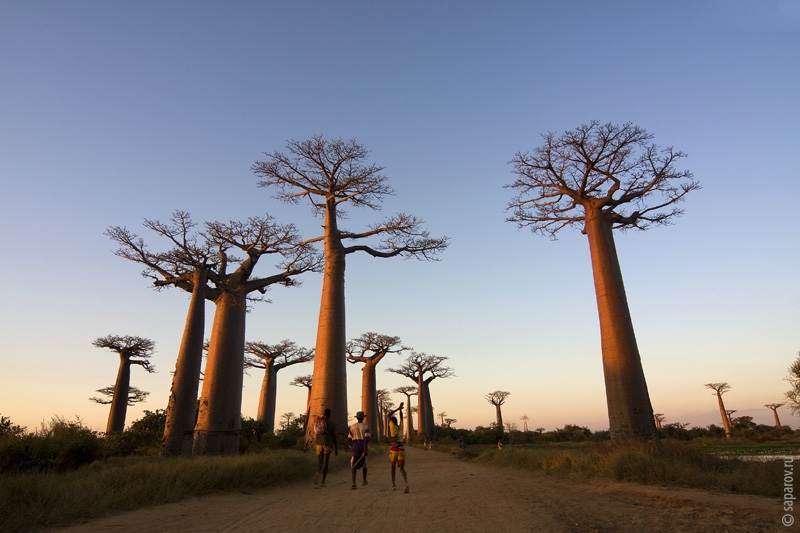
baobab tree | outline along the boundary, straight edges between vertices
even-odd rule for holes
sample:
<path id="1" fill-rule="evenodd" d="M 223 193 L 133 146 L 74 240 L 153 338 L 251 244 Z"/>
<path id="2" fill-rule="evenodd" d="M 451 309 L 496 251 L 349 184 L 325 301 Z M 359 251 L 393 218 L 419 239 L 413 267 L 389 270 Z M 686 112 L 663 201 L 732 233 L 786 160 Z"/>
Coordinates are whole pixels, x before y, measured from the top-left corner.
<path id="1" fill-rule="evenodd" d="M 440 417 L 441 425 L 444 426 L 445 426 L 445 417 L 447 417 L 447 413 L 446 412 L 442 412 L 437 415 L 438 416 Z"/>
<path id="2" fill-rule="evenodd" d="M 656 426 L 657 429 L 662 429 L 662 424 L 665 419 L 666 421 L 665 415 L 661 413 L 654 413 L 654 419 Z"/>
<path id="3" fill-rule="evenodd" d="M 507 220 L 536 234 L 547 235 L 554 239 L 559 231 L 567 226 L 580 227 L 588 237 L 599 317 L 604 375 L 611 436 L 616 441 L 656 437 L 652 408 L 628 304 L 612 230 L 646 229 L 652 225 L 666 225 L 683 212 L 675 206 L 690 192 L 700 188 L 689 171 L 675 169 L 675 163 L 686 155 L 671 148 L 660 149 L 650 142 L 654 136 L 628 122 L 622 126 L 594 121 L 557 137 L 553 132 L 543 136 L 544 144 L 530 153 L 518 152 L 511 161 L 517 178 L 510 186 L 518 192 L 507 208 L 514 213 Z"/>
<path id="4" fill-rule="evenodd" d="M 386 429 L 388 426 L 388 420 L 386 414 L 392 410 L 394 406 L 394 404 L 391 400 L 389 391 L 385 389 L 380 389 L 376 391 L 377 401 L 377 409 L 376 420 L 371 423 L 371 427 L 374 427 L 374 435 L 377 437 L 382 436 L 386 436 Z"/>
<path id="5" fill-rule="evenodd" d="M 781 427 L 781 425 L 777 411 L 777 409 L 786 404 L 783 403 L 774 403 L 770 404 L 766 404 L 765 407 L 773 411 L 774 416 L 775 426 L 779 428 Z"/>
<path id="6" fill-rule="evenodd" d="M 365 412 L 369 424 L 373 426 L 376 436 L 381 434 L 382 419 L 379 415 L 377 392 L 376 367 L 381 360 L 388 354 L 396 354 L 409 349 L 402 345 L 399 337 L 380 334 L 373 332 L 367 332 L 349 342 L 346 347 L 346 360 L 350 363 L 363 363 L 362 376 L 361 410 Z"/>
<path id="7" fill-rule="evenodd" d="M 450 428 L 452 424 L 457 422 L 457 419 L 451 418 L 445 418 L 444 421 L 443 421 L 446 426 L 446 427 Z"/>
<path id="8" fill-rule="evenodd" d="M 144 226 L 169 242 L 172 248 L 167 251 L 152 252 L 141 237 L 125 228 L 117 226 L 108 228 L 106 234 L 121 247 L 114 252 L 117 256 L 146 266 L 141 275 L 152 280 L 157 291 L 166 287 L 176 286 L 191 294 L 190 303 L 177 357 L 167 409 L 165 427 L 160 450 L 160 457 L 191 456 L 197 409 L 197 402 L 204 347 L 205 299 L 213 299 L 213 292 L 207 292 L 207 280 L 219 263 L 217 248 L 202 234 L 195 231 L 196 224 L 187 212 L 176 210 L 168 223 L 145 219 Z"/>
<path id="9" fill-rule="evenodd" d="M 418 394 L 418 387 L 414 386 L 402 386 L 394 389 L 394 392 L 403 394 L 406 398 L 405 404 L 406 414 L 405 442 L 411 443 L 413 440 L 414 431 L 412 413 L 411 397 Z"/>
<path id="10" fill-rule="evenodd" d="M 265 432 L 274 433 L 275 424 L 277 389 L 277 374 L 279 370 L 297 364 L 312 361 L 314 357 L 313 351 L 296 345 L 293 341 L 286 339 L 278 343 L 271 345 L 261 342 L 245 342 L 245 368 L 257 368 L 264 371 L 257 415 L 257 421 L 263 424 Z"/>
<path id="11" fill-rule="evenodd" d="M 361 231 L 354 232 L 340 228 L 339 223 L 345 206 L 379 210 L 385 197 L 394 194 L 379 166 L 366 163 L 369 151 L 354 140 L 325 140 L 321 135 L 305 141 L 289 141 L 284 152 L 265 153 L 267 160 L 253 163 L 252 170 L 260 179 L 259 186 L 277 188 L 276 198 L 293 204 L 307 199 L 315 215 L 323 217 L 323 234 L 307 242 L 323 241 L 324 250 L 324 274 L 316 342 L 311 403 L 311 411 L 321 414 L 326 407 L 332 409 L 332 416 L 343 440 L 347 426 L 345 292 L 345 269 L 347 256 L 360 251 L 377 258 L 402 257 L 432 260 L 448 246 L 447 237 L 432 238 L 423 227 L 423 221 L 412 215 L 399 213 Z"/>
<path id="12" fill-rule="evenodd" d="M 117 377 L 113 390 L 113 394 L 108 421 L 106 429 L 106 434 L 123 432 L 124 428 L 130 391 L 130 380 L 131 364 L 140 366 L 149 373 L 155 372 L 155 368 L 148 359 L 154 352 L 155 344 L 152 340 L 137 336 L 108 335 L 97 339 L 91 344 L 98 348 L 105 348 L 117 354 L 120 360 Z"/>
<path id="13" fill-rule="evenodd" d="M 528 431 L 528 424 L 527 424 L 529 419 L 528 415 L 524 415 L 519 418 L 523 421 L 523 430 L 526 434 Z"/>
<path id="14" fill-rule="evenodd" d="M 303 387 L 307 388 L 307 396 L 306 407 L 303 425 L 305 431 L 307 427 L 309 416 L 309 410 L 311 393 L 312 383 L 312 375 L 296 376 L 289 384 L 293 386 Z"/>
<path id="15" fill-rule="evenodd" d="M 138 403 L 145 402 L 149 392 L 144 391 L 136 387 L 130 386 L 128 392 L 127 406 L 132 406 Z M 109 386 L 97 390 L 97 392 L 106 397 L 96 397 L 88 398 L 93 402 L 104 405 L 111 404 L 113 400 L 115 386 Z"/>
<path id="16" fill-rule="evenodd" d="M 435 422 L 430 394 L 430 383 L 436 378 L 447 378 L 455 375 L 453 369 L 443 364 L 447 357 L 411 352 L 404 364 L 397 368 L 388 369 L 387 371 L 402 375 L 417 383 L 418 395 L 418 438 L 430 440 L 434 437 Z"/>
<path id="17" fill-rule="evenodd" d="M 255 292 L 264 293 L 270 285 L 278 283 L 288 286 L 297 285 L 295 275 L 318 270 L 320 258 L 311 246 L 301 241 L 293 225 L 278 225 L 270 215 L 260 218 L 251 218 L 245 223 L 233 221 L 227 224 L 216 222 L 205 224 L 209 239 L 218 245 L 220 264 L 213 276 L 216 281 L 214 302 L 216 306 L 208 352 L 197 420 L 194 432 L 193 455 L 234 455 L 238 453 L 241 423 L 241 404 L 244 366 L 245 326 L 248 300 L 259 300 L 248 295 Z M 265 278 L 254 277 L 253 273 L 258 260 L 265 255 L 277 255 L 280 259 L 277 273 Z M 238 263 L 238 267 L 229 273 L 228 264 Z M 234 252 L 245 253 L 242 259 L 233 256 Z"/>
<path id="18" fill-rule="evenodd" d="M 719 383 L 708 383 L 704 385 L 707 388 L 714 390 L 718 400 L 718 404 L 724 430 L 727 438 L 730 438 L 731 434 L 731 426 L 729 418 L 726 411 L 722 397 L 723 394 L 732 388 L 727 382 L 723 382 Z"/>
<path id="19" fill-rule="evenodd" d="M 501 407 L 505 402 L 507 398 L 511 393 L 506 391 L 498 391 L 500 390 L 486 394 L 484 397 L 489 403 L 495 406 L 496 410 L 496 426 L 500 433 L 502 433 L 504 428 Z"/>

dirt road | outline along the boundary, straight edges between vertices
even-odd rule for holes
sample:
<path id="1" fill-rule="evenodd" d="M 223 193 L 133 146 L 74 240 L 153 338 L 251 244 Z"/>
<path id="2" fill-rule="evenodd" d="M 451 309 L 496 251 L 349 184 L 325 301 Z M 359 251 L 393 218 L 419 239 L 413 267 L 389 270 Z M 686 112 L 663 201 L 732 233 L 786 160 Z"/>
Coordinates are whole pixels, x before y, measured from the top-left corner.
<path id="1" fill-rule="evenodd" d="M 542 474 L 499 469 L 466 463 L 442 453 L 410 449 L 408 455 L 409 494 L 404 494 L 398 471 L 398 491 L 390 491 L 390 472 L 387 457 L 370 455 L 369 485 L 351 491 L 349 471 L 331 472 L 325 488 L 316 488 L 311 481 L 246 494 L 242 492 L 217 494 L 100 519 L 82 525 L 56 530 L 62 533 L 130 532 L 151 533 L 255 532 L 268 531 L 321 531 L 512 532 L 670 532 L 772 532 L 792 530 L 780 524 L 783 514 L 780 501 L 754 496 L 712 494 L 700 491 L 622 484 L 600 483 L 587 484 L 560 480 Z"/>

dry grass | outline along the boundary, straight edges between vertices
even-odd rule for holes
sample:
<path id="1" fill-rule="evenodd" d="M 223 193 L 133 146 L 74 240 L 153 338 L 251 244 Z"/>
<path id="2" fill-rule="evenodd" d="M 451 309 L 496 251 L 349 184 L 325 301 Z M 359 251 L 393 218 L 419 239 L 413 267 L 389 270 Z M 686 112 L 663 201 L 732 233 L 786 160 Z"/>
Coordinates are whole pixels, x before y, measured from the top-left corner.
<path id="1" fill-rule="evenodd" d="M 276 450 L 268 453 L 228 457 L 209 457 L 161 460 L 153 457 L 121 458 L 106 460 L 68 473 L 42 473 L 32 472 L 0 475 L 0 531 L 23 532 L 75 523 L 117 512 L 177 501 L 219 490 L 252 490 L 312 478 L 316 468 L 316 457 L 312 454 L 289 450 Z M 342 468 L 345 464 L 341 455 L 331 462 L 331 469 Z"/>
<path id="2" fill-rule="evenodd" d="M 683 442 L 665 441 L 656 441 L 621 445 L 614 445 L 609 442 L 567 446 L 548 446 L 544 445 L 532 447 L 510 446 L 501 451 L 493 447 L 465 452 L 458 450 L 454 452 L 465 458 L 500 467 L 523 469 L 581 479 L 602 479 L 668 486 L 676 486 L 716 491 L 752 494 L 770 497 L 782 496 L 783 463 L 779 461 L 762 462 L 720 458 L 697 449 Z"/>

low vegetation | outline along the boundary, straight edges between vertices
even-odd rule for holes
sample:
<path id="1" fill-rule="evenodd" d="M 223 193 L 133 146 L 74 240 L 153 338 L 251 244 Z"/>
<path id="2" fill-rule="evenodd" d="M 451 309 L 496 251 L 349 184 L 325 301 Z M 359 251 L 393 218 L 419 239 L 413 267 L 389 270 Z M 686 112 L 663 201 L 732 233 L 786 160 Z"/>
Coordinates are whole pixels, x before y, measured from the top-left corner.
<path id="1" fill-rule="evenodd" d="M 312 478 L 317 464 L 311 452 L 303 453 L 303 418 L 286 412 L 275 435 L 266 431 L 264 425 L 250 418 L 243 419 L 239 457 L 157 458 L 166 414 L 159 409 L 132 423 L 124 432 L 107 437 L 84 426 L 80 420 L 54 419 L 31 432 L 0 415 L 0 531 L 31 531 L 72 524 L 123 511 L 172 502 L 221 490 L 244 492 Z M 739 457 L 761 455 L 800 455 L 800 435 L 789 428 L 739 427 L 728 440 L 719 427 L 687 429 L 680 426 L 662 429 L 661 440 L 623 445 L 612 445 L 607 431 L 594 432 L 574 424 L 552 431 L 498 432 L 493 426 L 466 430 L 438 426 L 434 450 L 452 453 L 463 459 L 501 468 L 516 468 L 578 480 L 608 480 L 780 497 L 783 461 L 747 461 Z M 347 453 L 331 458 L 331 470 L 347 468 Z"/>

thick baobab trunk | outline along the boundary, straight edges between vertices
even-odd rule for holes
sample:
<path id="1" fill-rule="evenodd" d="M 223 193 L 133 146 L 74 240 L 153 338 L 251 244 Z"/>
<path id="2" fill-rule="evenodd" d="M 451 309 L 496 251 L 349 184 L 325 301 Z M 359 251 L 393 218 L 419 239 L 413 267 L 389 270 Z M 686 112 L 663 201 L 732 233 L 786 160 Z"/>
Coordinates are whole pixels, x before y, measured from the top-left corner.
<path id="1" fill-rule="evenodd" d="M 421 380 L 420 390 L 419 394 L 420 398 L 424 398 L 424 404 L 420 404 L 420 410 L 422 413 L 420 419 L 424 425 L 424 429 L 419 429 L 419 434 L 425 436 L 429 441 L 435 438 L 435 420 L 431 398 L 429 385 L 433 378 L 429 378 L 425 380 Z"/>
<path id="2" fill-rule="evenodd" d="M 413 443 L 414 430 L 414 426 L 413 422 L 412 413 L 411 400 L 410 395 L 407 395 L 406 408 L 406 433 L 405 442 L 409 443 Z"/>
<path id="3" fill-rule="evenodd" d="M 781 425 L 777 411 L 777 408 L 773 408 L 775 409 L 772 409 L 774 414 L 775 426 L 778 428 L 782 427 L 781 426 Z"/>
<path id="4" fill-rule="evenodd" d="M 277 388 L 277 371 L 272 360 L 266 363 L 267 368 L 265 369 L 257 415 L 257 420 L 265 425 L 265 431 L 271 434 L 274 433 L 276 408 Z"/>
<path id="5" fill-rule="evenodd" d="M 193 455 L 238 455 L 241 423 L 241 408 L 244 361 L 246 298 L 223 290 L 216 301 L 216 308 L 210 341 L 197 422 L 194 432 Z"/>
<path id="6" fill-rule="evenodd" d="M 193 430 L 196 422 L 197 402 L 203 351 L 205 318 L 205 296 L 206 274 L 204 270 L 198 270 L 193 277 L 193 289 L 183 335 L 176 363 L 176 367 L 172 383 L 172 387 L 166 414 L 166 423 L 160 451 L 162 457 L 191 456 L 193 441 Z"/>
<path id="7" fill-rule="evenodd" d="M 731 426 L 729 417 L 725 409 L 721 393 L 717 390 L 716 393 L 718 400 L 718 404 L 726 437 L 727 438 L 731 438 Z"/>
<path id="8" fill-rule="evenodd" d="M 652 408 L 635 336 L 612 232 L 612 222 L 601 210 L 587 207 L 586 216 L 586 232 L 589 241 L 600 326 L 603 365 L 611 436 L 614 441 L 655 438 L 657 434 L 655 427 Z"/>
<path id="9" fill-rule="evenodd" d="M 381 433 L 381 429 L 382 425 L 377 402 L 376 365 L 374 358 L 367 359 L 362 370 L 362 396 L 361 409 L 365 412 L 368 425 L 374 433 L 373 436 L 377 441 Z"/>
<path id="10" fill-rule="evenodd" d="M 120 364 L 114 390 L 106 431 L 107 434 L 123 432 L 124 428 L 127 410 L 130 385 L 130 371 L 131 363 L 129 357 L 120 353 Z"/>
<path id="11" fill-rule="evenodd" d="M 344 443 L 348 428 L 346 362 L 345 297 L 345 255 L 336 222 L 336 206 L 331 199 L 326 210 L 324 234 L 324 273 L 316 343 L 310 405 L 310 416 L 313 421 L 314 416 L 322 415 L 326 408 L 332 409 L 331 417 L 334 421 L 340 443 Z M 312 438 L 313 424 L 308 424 L 306 439 Z"/>
<path id="12" fill-rule="evenodd" d="M 503 431 L 504 426 L 503 425 L 503 421 L 501 409 L 501 404 L 497 404 L 495 405 L 496 409 L 496 416 L 497 422 L 496 422 L 498 430 L 502 433 Z"/>

